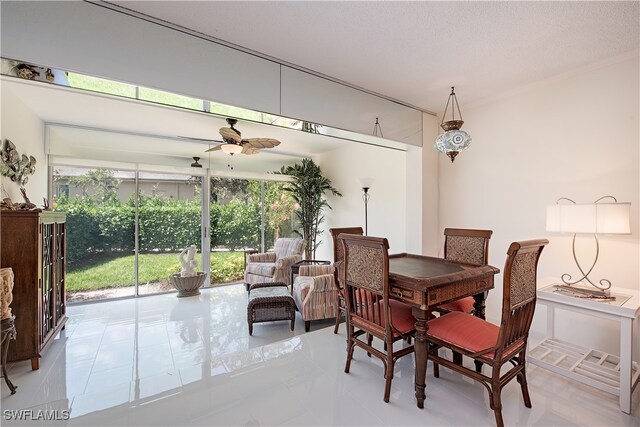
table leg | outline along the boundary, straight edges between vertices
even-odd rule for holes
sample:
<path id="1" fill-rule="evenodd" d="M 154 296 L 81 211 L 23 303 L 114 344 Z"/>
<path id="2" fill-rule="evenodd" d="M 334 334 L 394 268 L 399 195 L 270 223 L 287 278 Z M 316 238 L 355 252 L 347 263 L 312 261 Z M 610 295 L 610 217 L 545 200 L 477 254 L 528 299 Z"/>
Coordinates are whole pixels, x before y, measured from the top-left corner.
<path id="1" fill-rule="evenodd" d="M 486 292 L 482 292 L 473 296 L 474 301 L 473 308 L 473 315 L 481 319 L 485 320 L 485 308 Z"/>
<path id="2" fill-rule="evenodd" d="M 424 408 L 424 401 L 426 397 L 425 392 L 425 385 L 427 365 L 428 360 L 427 355 L 428 347 L 427 349 L 426 333 L 428 329 L 427 320 L 427 311 L 414 307 L 412 311 L 416 321 L 415 325 L 416 329 L 415 344 L 414 342 L 416 364 L 415 373 L 415 393 L 418 408 Z"/>
<path id="3" fill-rule="evenodd" d="M 620 341 L 620 407 L 622 411 L 627 414 L 631 414 L 631 398 L 632 376 L 632 350 L 633 336 L 632 332 L 633 326 L 633 319 L 629 318 L 621 318 L 620 334 L 621 332 Z"/>
<path id="4" fill-rule="evenodd" d="M 483 292 L 473 296 L 474 300 L 474 304 L 473 305 L 474 309 L 473 311 L 473 315 L 481 319 L 485 320 L 485 310 L 486 306 L 485 303 L 487 292 Z M 475 367 L 476 372 L 482 372 L 483 363 L 478 360 L 474 361 Z M 462 358 L 460 355 L 460 363 Z"/>

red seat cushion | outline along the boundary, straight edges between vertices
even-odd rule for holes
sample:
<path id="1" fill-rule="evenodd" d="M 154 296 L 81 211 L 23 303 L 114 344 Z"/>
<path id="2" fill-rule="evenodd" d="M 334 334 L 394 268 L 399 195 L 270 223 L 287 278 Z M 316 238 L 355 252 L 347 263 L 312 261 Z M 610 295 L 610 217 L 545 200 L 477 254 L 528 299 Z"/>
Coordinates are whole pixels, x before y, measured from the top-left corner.
<path id="1" fill-rule="evenodd" d="M 474 301 L 473 296 L 464 298 L 440 305 L 438 308 L 446 310 L 452 312 L 459 312 L 470 313 L 473 311 L 473 307 Z"/>
<path id="2" fill-rule="evenodd" d="M 452 312 L 429 321 L 427 335 L 437 338 L 443 341 L 457 346 L 470 352 L 479 352 L 495 346 L 497 342 L 500 328 L 493 324 L 469 314 L 460 312 Z M 508 358 L 520 349 L 523 342 L 521 339 L 513 343 L 504 351 L 503 356 Z M 492 351 L 484 355 L 489 358 L 493 358 L 496 354 Z"/>
<path id="3" fill-rule="evenodd" d="M 395 300 L 389 300 L 392 324 L 395 329 L 393 332 L 394 336 L 408 333 L 415 330 L 415 324 L 416 320 L 412 314 L 412 310 L 411 306 Z M 362 313 L 362 317 L 380 326 L 381 330 L 386 324 L 384 316 L 380 319 L 378 319 L 378 305 L 382 304 L 382 300 L 378 302 L 374 303 L 372 309 Z M 354 325 L 365 328 L 371 324 L 365 324 L 357 318 L 354 318 Z"/>
<path id="4" fill-rule="evenodd" d="M 389 303 L 391 311 L 391 321 L 394 328 L 402 334 L 405 334 L 415 329 L 415 318 L 412 314 L 412 310 L 411 306 L 395 300 L 389 300 Z M 381 302 L 376 303 L 380 304 Z"/>
<path id="5" fill-rule="evenodd" d="M 427 335 L 455 345 L 471 352 L 478 352 L 494 346 L 497 341 L 500 329 L 499 327 L 486 321 L 466 313 L 460 312 L 452 312 L 434 319 L 428 322 L 428 327 Z"/>

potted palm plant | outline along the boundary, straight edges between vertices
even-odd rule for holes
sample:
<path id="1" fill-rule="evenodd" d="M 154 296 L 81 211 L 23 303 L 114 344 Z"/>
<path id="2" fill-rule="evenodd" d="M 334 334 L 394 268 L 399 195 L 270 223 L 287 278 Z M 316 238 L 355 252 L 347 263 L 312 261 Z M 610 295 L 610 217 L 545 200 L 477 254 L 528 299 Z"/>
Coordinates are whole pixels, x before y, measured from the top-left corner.
<path id="1" fill-rule="evenodd" d="M 296 231 L 305 241 L 305 257 L 314 259 L 316 250 L 321 242 L 318 238 L 323 231 L 319 228 L 324 221 L 323 209 L 331 207 L 325 199 L 325 192 L 341 197 L 342 195 L 332 184 L 331 180 L 324 176 L 319 166 L 314 163 L 312 159 L 303 159 L 301 163 L 297 163 L 292 166 L 283 166 L 278 173 L 291 176 L 293 180 L 284 186 L 283 190 L 289 192 L 300 208 L 295 212 L 302 231 Z"/>

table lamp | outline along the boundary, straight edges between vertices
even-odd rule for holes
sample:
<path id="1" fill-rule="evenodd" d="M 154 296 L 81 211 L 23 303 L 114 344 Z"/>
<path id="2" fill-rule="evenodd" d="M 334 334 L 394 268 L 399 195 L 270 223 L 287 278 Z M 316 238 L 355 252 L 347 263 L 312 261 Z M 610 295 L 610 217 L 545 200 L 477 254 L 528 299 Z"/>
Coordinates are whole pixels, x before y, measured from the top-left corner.
<path id="1" fill-rule="evenodd" d="M 573 281 L 571 275 L 566 273 L 561 276 L 562 281 L 565 285 L 570 286 L 585 281 L 594 286 L 598 290 L 585 290 L 586 294 L 594 296 L 608 296 L 611 283 L 608 279 L 600 279 L 597 285 L 588 277 L 596 265 L 599 254 L 599 245 L 598 234 L 630 234 L 630 202 L 619 202 L 612 196 L 604 196 L 592 203 L 586 204 L 579 204 L 570 199 L 564 197 L 557 200 L 556 204 L 547 206 L 546 225 L 546 230 L 551 232 L 568 233 L 573 233 L 572 249 L 574 261 L 583 277 Z M 576 255 L 576 234 L 592 234 L 596 242 L 596 254 L 592 265 L 586 272 L 580 264 Z M 613 199 L 612 203 L 602 201 L 606 199 Z M 570 203 L 559 203 L 564 200 Z"/>

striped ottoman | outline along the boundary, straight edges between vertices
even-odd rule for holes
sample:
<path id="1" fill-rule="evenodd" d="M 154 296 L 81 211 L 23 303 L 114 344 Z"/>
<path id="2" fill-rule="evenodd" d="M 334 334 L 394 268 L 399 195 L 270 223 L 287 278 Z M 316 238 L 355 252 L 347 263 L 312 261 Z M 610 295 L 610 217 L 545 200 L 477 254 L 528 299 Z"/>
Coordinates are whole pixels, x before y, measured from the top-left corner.
<path id="1" fill-rule="evenodd" d="M 286 284 L 281 282 L 273 282 L 271 283 L 262 283 L 252 284 L 249 289 L 247 315 L 249 335 L 252 335 L 254 323 L 282 320 L 291 320 L 291 331 L 294 331 L 295 321 L 295 315 L 296 307 L 293 299 Z"/>

